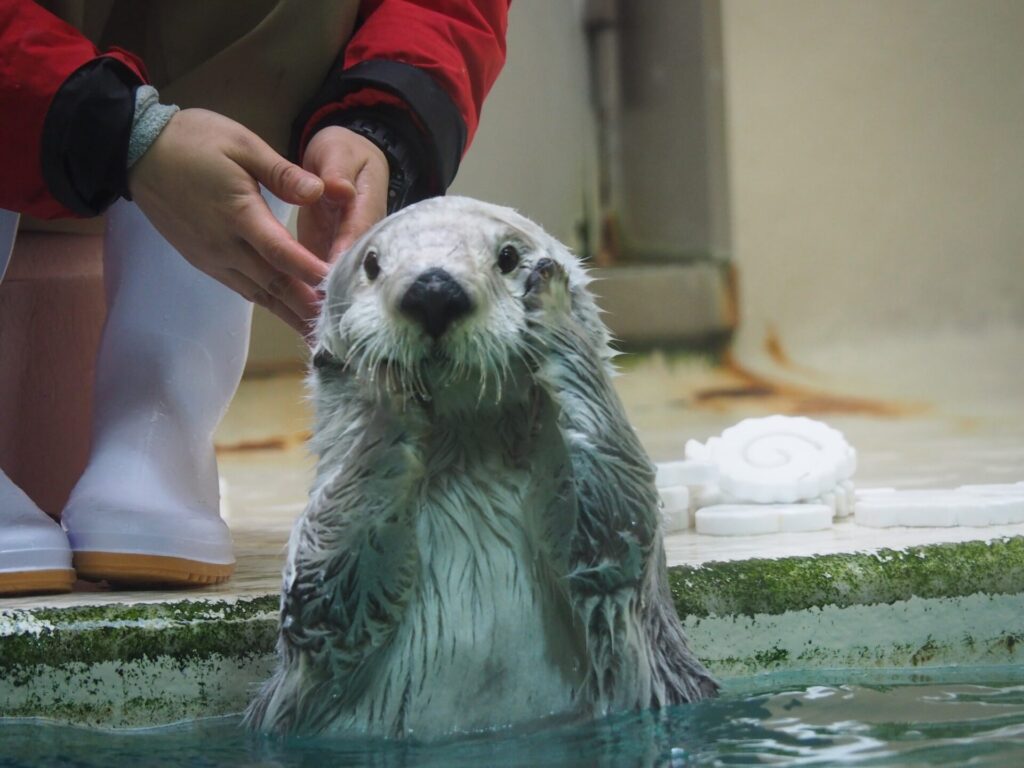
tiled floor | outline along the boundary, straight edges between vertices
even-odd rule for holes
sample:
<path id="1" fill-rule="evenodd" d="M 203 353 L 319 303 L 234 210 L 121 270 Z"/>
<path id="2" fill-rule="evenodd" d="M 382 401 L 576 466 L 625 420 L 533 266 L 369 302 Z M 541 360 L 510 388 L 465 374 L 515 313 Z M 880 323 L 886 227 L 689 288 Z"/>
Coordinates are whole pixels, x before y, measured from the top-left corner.
<path id="1" fill-rule="evenodd" d="M 617 385 L 643 441 L 655 460 L 680 459 L 686 438 L 705 439 L 744 417 L 772 413 L 801 413 L 825 420 L 843 432 L 859 452 L 860 464 L 855 480 L 859 486 L 950 487 L 958 484 L 1024 480 L 1024 348 L 1018 333 L 1009 332 L 981 337 L 879 343 L 867 348 L 802 352 L 798 365 L 775 349 L 762 360 L 750 355 L 745 366 L 711 366 L 706 360 L 682 356 L 671 359 L 659 354 L 626 358 Z M 218 435 L 220 465 L 229 489 L 230 521 L 235 537 L 239 571 L 228 584 L 189 592 L 113 592 L 86 586 L 71 595 L 0 600 L 0 607 L 59 606 L 120 601 L 152 601 L 205 597 L 221 599 L 272 593 L 278 589 L 284 547 L 292 521 L 300 513 L 311 476 L 311 463 L 302 443 L 309 427 L 301 380 L 296 374 L 245 380 Z M 970 529 L 868 529 L 845 522 L 826 532 L 731 538 L 704 537 L 691 532 L 670 536 L 667 546 L 670 564 L 849 551 L 1024 534 L 1024 526 Z"/>

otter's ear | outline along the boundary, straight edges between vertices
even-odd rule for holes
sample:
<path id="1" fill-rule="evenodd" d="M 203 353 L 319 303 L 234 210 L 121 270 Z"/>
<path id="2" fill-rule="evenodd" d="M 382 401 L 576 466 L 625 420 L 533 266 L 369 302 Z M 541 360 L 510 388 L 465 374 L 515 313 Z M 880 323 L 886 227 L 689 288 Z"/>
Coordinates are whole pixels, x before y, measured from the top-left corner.
<path id="1" fill-rule="evenodd" d="M 325 348 L 322 347 L 314 352 L 312 359 L 312 367 L 319 371 L 332 368 L 339 368 L 343 365 L 337 357 Z"/>

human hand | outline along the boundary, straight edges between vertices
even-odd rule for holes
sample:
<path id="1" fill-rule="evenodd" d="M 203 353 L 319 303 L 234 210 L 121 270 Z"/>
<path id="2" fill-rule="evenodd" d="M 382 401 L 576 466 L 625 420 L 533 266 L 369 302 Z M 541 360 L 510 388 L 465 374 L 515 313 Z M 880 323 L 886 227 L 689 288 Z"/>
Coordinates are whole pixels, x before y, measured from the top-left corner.
<path id="1" fill-rule="evenodd" d="M 297 227 L 299 242 L 326 262 L 332 263 L 374 224 L 386 216 L 389 169 L 386 157 L 377 146 L 364 137 L 345 128 L 331 125 L 317 132 L 309 142 L 303 160 L 303 167 L 321 178 L 324 183 L 324 192 L 318 201 L 299 210 Z"/>
<path id="2" fill-rule="evenodd" d="M 308 206 L 323 195 L 324 182 L 278 155 L 269 145 L 242 125 L 218 114 L 200 109 L 186 109 L 177 113 L 130 171 L 128 185 L 134 201 L 160 233 L 193 265 L 256 304 L 264 306 L 301 333 L 306 333 L 319 305 L 315 289 L 326 274 L 328 266 L 296 241 L 271 212 L 260 194 L 259 182 L 285 202 Z"/>

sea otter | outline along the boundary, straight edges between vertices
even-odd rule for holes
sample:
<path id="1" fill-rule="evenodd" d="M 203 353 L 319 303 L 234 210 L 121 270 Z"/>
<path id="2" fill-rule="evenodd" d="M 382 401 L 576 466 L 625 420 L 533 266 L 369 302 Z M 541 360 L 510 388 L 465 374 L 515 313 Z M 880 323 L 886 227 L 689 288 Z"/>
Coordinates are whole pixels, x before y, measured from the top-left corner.
<path id="1" fill-rule="evenodd" d="M 310 383 L 317 413 L 312 446 L 319 460 L 309 504 L 292 532 L 284 575 L 280 619 L 280 666 L 250 707 L 246 722 L 263 731 L 430 738 L 557 717 L 581 718 L 692 701 L 716 692 L 714 680 L 689 649 L 670 597 L 652 464 L 630 425 L 613 387 L 610 340 L 577 258 L 539 226 L 511 210 L 463 197 L 425 200 L 386 219 L 367 233 L 331 270 L 317 327 Z"/>

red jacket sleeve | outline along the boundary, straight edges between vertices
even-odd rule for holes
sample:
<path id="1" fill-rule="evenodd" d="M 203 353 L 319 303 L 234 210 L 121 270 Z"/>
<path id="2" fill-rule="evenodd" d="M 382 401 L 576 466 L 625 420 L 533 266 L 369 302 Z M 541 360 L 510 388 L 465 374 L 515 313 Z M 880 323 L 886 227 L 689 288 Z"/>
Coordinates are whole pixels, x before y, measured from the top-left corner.
<path id="1" fill-rule="evenodd" d="M 411 65 L 429 74 L 451 98 L 461 115 L 466 127 L 466 148 L 471 142 L 477 128 L 483 101 L 502 69 L 506 54 L 505 43 L 509 0 L 372 0 L 362 4 L 360 15 L 363 21 L 345 49 L 344 68 L 348 69 L 366 61 L 391 60 Z"/>
<path id="2" fill-rule="evenodd" d="M 478 126 L 483 101 L 504 64 L 509 0 L 364 0 L 360 9 L 359 23 L 336 70 L 329 74 L 323 86 L 296 121 L 291 153 L 300 163 L 305 146 L 316 131 L 331 124 L 352 127 L 354 119 L 386 125 L 388 137 L 368 136 L 380 146 L 397 144 L 409 148 L 406 157 L 415 156 L 418 165 L 413 174 L 419 181 L 412 200 L 443 193 L 451 182 Z"/>
<path id="3" fill-rule="evenodd" d="M 43 176 L 41 152 L 44 124 L 54 97 L 66 80 L 84 65 L 100 57 L 99 51 L 75 29 L 32 2 L 25 0 L 0 0 L 0 169 L 0 207 L 45 218 L 76 215 L 53 196 Z M 129 53 L 119 49 L 112 49 L 101 56 L 117 60 L 130 69 L 143 83 L 147 80 L 141 61 Z"/>

